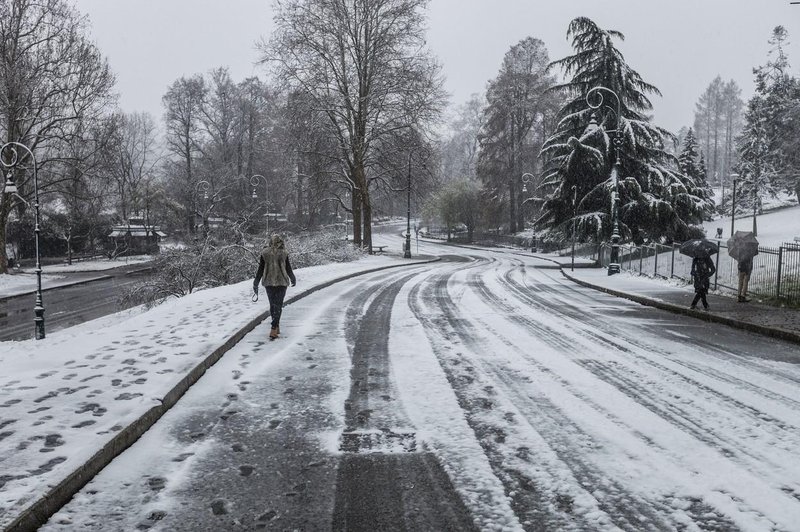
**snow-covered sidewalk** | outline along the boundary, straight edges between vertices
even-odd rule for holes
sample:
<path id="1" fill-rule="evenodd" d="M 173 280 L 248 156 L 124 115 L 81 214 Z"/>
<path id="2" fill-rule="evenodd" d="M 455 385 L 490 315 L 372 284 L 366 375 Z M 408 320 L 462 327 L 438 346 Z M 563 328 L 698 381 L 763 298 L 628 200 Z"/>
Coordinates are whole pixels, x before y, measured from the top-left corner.
<path id="1" fill-rule="evenodd" d="M 154 423 L 207 369 L 268 313 L 265 293 L 261 289 L 261 301 L 251 302 L 252 281 L 245 281 L 238 284 L 206 290 L 165 303 L 151 310 L 133 309 L 51 334 L 45 339 L 0 343 L 0 365 L 3 369 L 0 392 L 0 527 L 23 524 L 34 527 L 67 500 L 75 491 Z M 420 261 L 404 261 L 388 256 L 371 256 L 352 263 L 332 264 L 295 270 L 299 284 L 287 293 L 287 302 L 343 277 L 382 268 L 412 264 Z"/>
<path id="2" fill-rule="evenodd" d="M 655 279 L 623 272 L 609 277 L 605 268 L 576 269 L 572 273 L 567 266 L 561 269 L 567 277 L 585 285 L 644 304 L 730 326 L 800 343 L 800 311 L 789 308 L 778 307 L 759 303 L 755 300 L 748 303 L 739 303 L 733 298 L 712 293 L 707 296 L 711 310 L 689 309 L 694 293 L 692 286 L 680 280 Z"/>

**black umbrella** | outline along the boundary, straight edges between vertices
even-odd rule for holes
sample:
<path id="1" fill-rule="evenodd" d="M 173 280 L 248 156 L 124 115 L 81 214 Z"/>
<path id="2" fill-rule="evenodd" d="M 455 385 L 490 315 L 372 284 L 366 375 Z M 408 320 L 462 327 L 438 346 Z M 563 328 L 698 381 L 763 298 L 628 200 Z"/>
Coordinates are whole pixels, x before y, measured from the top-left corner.
<path id="1" fill-rule="evenodd" d="M 738 261 L 746 260 L 750 259 L 759 253 L 759 243 L 752 232 L 738 231 L 727 242 L 729 255 L 733 258 Z"/>
<path id="2" fill-rule="evenodd" d="M 710 257 L 712 255 L 718 253 L 718 245 L 711 241 L 704 239 L 695 239 L 684 242 L 680 247 L 680 253 L 688 256 L 694 258 Z"/>

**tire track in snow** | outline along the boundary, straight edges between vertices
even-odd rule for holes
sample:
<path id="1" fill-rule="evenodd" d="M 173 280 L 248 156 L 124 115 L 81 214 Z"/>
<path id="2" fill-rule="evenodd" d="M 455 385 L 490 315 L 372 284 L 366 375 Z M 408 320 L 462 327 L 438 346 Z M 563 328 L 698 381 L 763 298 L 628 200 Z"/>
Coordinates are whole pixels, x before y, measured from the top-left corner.
<path id="1" fill-rule="evenodd" d="M 499 294 L 495 294 L 489 290 L 478 279 L 473 279 L 470 284 L 476 291 L 480 297 L 491 302 L 500 308 L 509 316 L 512 321 L 515 321 L 527 329 L 538 326 L 538 324 L 532 321 L 520 316 L 519 309 L 506 304 L 504 298 Z M 681 426 L 686 424 L 681 420 L 681 416 L 692 422 L 697 429 L 702 430 L 703 421 L 707 417 L 702 415 L 703 420 L 697 419 L 692 420 L 688 413 L 680 410 L 677 417 L 663 415 L 663 411 L 658 411 L 654 412 L 658 415 L 663 417 L 668 420 L 678 420 Z M 763 454 L 760 453 L 758 449 L 753 450 L 746 448 L 742 450 L 751 456 L 751 464 L 759 464 L 760 460 L 766 460 Z M 733 399 L 694 381 L 695 385 L 712 394 L 718 395 L 722 401 Z M 553 343 L 553 331 L 546 328 L 546 340 L 550 340 L 550 343 L 556 347 L 563 346 L 563 341 L 557 339 Z M 715 447 L 725 450 L 724 445 L 725 439 L 719 435 L 716 440 L 710 442 Z M 788 494 L 792 495 L 798 491 L 796 487 L 783 486 L 781 489 Z M 702 441 L 709 442 L 708 438 L 693 429 L 692 433 Z M 785 436 L 792 431 L 787 431 L 785 425 L 778 428 L 783 432 L 782 436 Z M 611 385 L 617 387 L 624 392 L 624 386 L 619 386 L 619 383 L 610 382 Z M 662 370 L 669 373 L 676 373 L 672 370 L 662 366 Z M 678 373 L 678 377 L 686 380 L 686 376 Z M 738 402 L 741 407 L 748 407 L 744 403 Z M 574 351 L 575 346 L 571 346 L 571 348 L 568 352 Z M 745 442 L 739 442 L 742 446 L 747 447 Z M 693 502 L 691 507 L 697 507 L 697 503 Z M 764 419 L 760 417 L 757 419 L 763 423 Z M 717 516 L 713 521 L 717 521 L 721 518 Z M 573 394 L 579 398 L 581 394 Z M 776 467 L 780 468 L 780 464 L 776 464 Z M 632 432 L 636 431 L 631 427 Z M 602 411 L 603 407 L 598 407 Z M 650 364 L 651 360 L 646 362 Z M 598 375 L 602 378 L 604 375 Z"/>
<path id="2" fill-rule="evenodd" d="M 538 324 L 530 320 L 521 319 L 519 310 L 507 305 L 501 294 L 495 294 L 490 291 L 478 279 L 473 279 L 470 285 L 478 292 L 479 297 L 486 301 L 491 301 L 493 305 L 499 306 L 511 321 L 516 321 L 529 330 L 531 326 L 535 328 Z M 653 447 L 653 442 L 634 428 L 616 418 L 613 414 L 567 384 L 567 389 L 573 396 L 594 407 L 597 411 L 602 413 L 612 421 L 622 426 L 629 432 L 641 438 L 646 445 Z M 706 526 L 702 523 L 710 524 L 727 519 L 711 512 L 711 508 L 707 507 L 709 511 L 693 516 L 698 526 Z M 690 508 L 699 508 L 704 506 L 696 501 L 690 503 Z M 512 349 L 513 345 L 501 335 L 496 335 Z M 742 508 L 742 511 L 750 512 L 756 515 L 761 515 L 759 512 Z M 520 355 L 530 361 L 530 357 L 527 357 L 524 351 L 519 351 Z M 656 507 L 661 505 L 661 501 L 652 501 Z M 568 352 L 575 350 L 572 345 Z M 559 339 L 556 344 L 563 344 Z M 525 400 L 523 395 L 519 400 Z M 501 372 L 504 368 L 499 368 Z"/>
<path id="3" fill-rule="evenodd" d="M 440 360 L 473 429 L 483 445 L 498 476 L 505 484 L 519 518 L 530 529 L 594 529 L 599 525 L 606 529 L 610 525 L 609 518 L 618 526 L 632 530 L 641 530 L 646 522 L 664 522 L 652 509 L 652 503 L 645 503 L 619 486 L 598 474 L 594 465 L 585 462 L 580 455 L 584 450 L 574 442 L 582 441 L 591 446 L 591 438 L 558 410 L 552 403 L 541 401 L 534 403 L 520 389 L 519 375 L 508 374 L 507 368 L 488 366 L 486 361 L 470 360 L 474 366 L 463 367 L 459 358 L 468 359 L 462 352 L 449 357 L 443 352 L 439 352 Z M 466 320 L 462 320 L 447 291 L 448 274 L 434 280 L 433 287 L 424 293 L 417 288 L 410 298 L 411 310 L 425 323 L 434 345 L 450 344 L 454 338 L 459 338 L 467 349 L 477 353 L 486 352 L 486 347 Z M 499 380 L 504 385 L 502 392 L 509 392 L 524 406 L 530 429 L 544 437 L 557 457 L 558 463 L 542 463 L 545 457 L 532 455 L 529 448 L 523 445 L 517 448 L 516 456 L 509 456 L 502 447 L 510 433 L 517 432 L 513 418 L 504 426 L 495 426 L 485 419 L 482 411 L 491 407 L 492 400 L 483 398 Z M 582 516 L 571 514 L 576 489 L 583 505 L 596 505 Z M 548 470 L 549 485 L 541 485 L 542 467 Z M 521 460 L 524 466 L 516 469 L 507 466 Z M 442 316 L 431 319 L 432 309 L 438 310 Z M 476 366 L 483 369 L 483 375 L 474 371 Z M 531 422 L 530 415 L 534 412 L 540 413 Z M 531 468 L 539 478 L 530 475 Z M 540 429 L 543 424 L 548 426 L 547 430 Z M 597 510 L 605 514 L 599 517 Z M 564 487 L 565 482 L 573 488 Z"/>
<path id="4" fill-rule="evenodd" d="M 726 381 L 739 388 L 772 400 L 788 409 L 797 408 L 800 402 L 735 378 L 726 379 L 727 374 L 718 372 L 711 368 L 703 368 L 674 356 L 671 352 L 632 338 L 627 341 L 635 347 L 640 347 L 641 351 L 634 350 L 620 342 L 589 330 L 580 325 L 590 320 L 576 318 L 577 323 L 573 330 L 582 336 L 621 352 L 642 363 L 643 367 L 656 369 L 663 374 L 652 382 L 657 383 L 666 379 L 672 382 L 678 381 L 679 389 L 700 390 L 722 407 L 731 411 L 728 422 L 736 432 L 745 431 L 754 425 L 767 432 L 775 439 L 767 443 L 772 447 L 777 439 L 785 449 L 800 447 L 800 429 L 788 422 L 779 419 L 687 375 L 668 367 L 652 357 L 655 352 L 671 362 L 696 372 L 710 379 Z M 737 454 L 729 448 L 728 436 L 718 434 L 708 426 L 707 413 L 704 409 L 693 413 L 665 402 L 649 388 L 637 385 L 643 379 L 641 374 L 629 375 L 634 371 L 619 365 L 603 365 L 604 371 L 595 371 L 590 362 L 586 367 L 600 378 L 619 389 L 644 406 L 672 421 L 678 426 L 684 427 L 700 440 L 717 448 L 725 455 L 731 457 Z M 738 452 L 748 456 L 756 463 L 760 461 L 770 461 L 773 457 L 762 452 L 762 446 L 753 446 L 749 440 L 738 442 Z M 532 299 L 507 272 L 503 277 L 517 296 L 525 303 Z M 517 315 L 523 325 L 529 325 L 530 321 Z M 672 411 L 673 415 L 666 415 L 665 409 Z M 655 407 L 659 403 L 667 405 L 663 407 Z M 672 395 L 665 390 L 664 396 Z"/>
<path id="5" fill-rule="evenodd" d="M 580 322 L 589 324 L 605 333 L 613 336 L 615 333 L 608 320 L 573 308 L 578 304 L 575 298 L 566 298 L 563 291 L 569 291 L 579 298 L 593 304 L 596 300 L 586 294 L 597 295 L 596 291 L 580 287 L 571 282 L 565 282 L 562 277 L 556 277 L 537 269 L 543 275 L 547 276 L 554 284 L 538 283 L 536 291 L 548 294 L 548 298 L 538 298 L 536 293 L 530 293 L 531 287 L 524 283 L 512 279 L 513 272 L 508 272 L 505 277 L 509 284 L 515 286 L 518 295 L 522 301 L 544 308 L 553 308 L 549 303 L 555 298 L 564 304 L 555 307 L 559 312 Z M 750 358 L 725 349 L 702 337 L 692 337 L 695 347 L 705 355 L 709 355 L 731 367 L 733 371 L 723 374 L 737 385 L 750 388 L 771 398 L 776 398 L 782 401 L 795 399 L 784 394 L 778 394 L 762 386 L 757 386 L 745 380 L 736 378 L 736 370 L 742 368 L 748 371 L 768 376 L 778 382 L 788 384 L 793 387 L 800 385 L 800 374 L 792 375 L 783 370 L 759 364 Z M 651 344 L 648 344 L 633 336 L 625 339 L 633 346 L 658 353 L 671 358 L 671 353 Z M 705 370 L 704 373 L 709 376 L 718 376 L 718 373 Z M 737 330 L 736 334 L 750 335 L 753 334 Z M 776 343 L 783 343 L 776 340 L 770 339 L 765 341 Z M 523 263 L 522 272 L 525 276 L 525 267 Z M 675 340 L 671 337 L 666 337 L 670 342 Z M 686 362 L 675 360 L 676 364 Z M 800 402 L 795 401 L 799 407 Z"/>
<path id="6" fill-rule="evenodd" d="M 352 362 L 350 374 L 350 393 L 344 404 L 345 432 L 342 437 L 340 450 L 347 450 L 342 456 L 336 482 L 335 505 L 332 522 L 332 530 L 476 530 L 472 517 L 436 457 L 426 450 L 418 452 L 412 425 L 397 398 L 398 394 L 390 372 L 389 335 L 392 308 L 401 288 L 420 272 L 420 268 L 407 272 L 381 278 L 368 290 L 354 299 L 346 311 L 345 328 L 352 336 L 352 347 L 348 345 Z M 367 442 L 378 440 L 380 452 L 373 452 L 370 446 L 364 447 L 364 434 Z M 395 435 L 411 433 L 413 448 L 408 447 L 408 438 L 397 442 Z"/>

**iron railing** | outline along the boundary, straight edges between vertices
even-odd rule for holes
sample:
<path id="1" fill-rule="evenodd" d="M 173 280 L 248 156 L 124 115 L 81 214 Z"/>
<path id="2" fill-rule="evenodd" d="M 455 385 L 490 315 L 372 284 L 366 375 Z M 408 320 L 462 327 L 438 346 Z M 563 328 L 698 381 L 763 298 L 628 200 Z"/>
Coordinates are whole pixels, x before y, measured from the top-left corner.
<path id="1" fill-rule="evenodd" d="M 785 243 L 777 247 L 759 246 L 759 254 L 753 258 L 753 268 L 748 287 L 749 293 L 768 298 L 784 298 L 788 300 L 800 300 L 800 243 Z M 626 244 L 620 246 L 620 265 L 622 269 L 643 275 L 668 279 L 675 278 L 690 282 L 691 258 L 679 253 L 679 244 L 672 245 L 650 244 L 640 246 Z M 730 292 L 738 290 L 738 271 L 737 262 L 727 252 L 727 244 L 723 241 L 717 241 L 721 250 L 713 257 L 717 270 L 713 280 L 713 289 Z M 598 255 L 598 261 L 601 266 L 607 267 L 610 260 L 610 243 L 602 243 Z"/>

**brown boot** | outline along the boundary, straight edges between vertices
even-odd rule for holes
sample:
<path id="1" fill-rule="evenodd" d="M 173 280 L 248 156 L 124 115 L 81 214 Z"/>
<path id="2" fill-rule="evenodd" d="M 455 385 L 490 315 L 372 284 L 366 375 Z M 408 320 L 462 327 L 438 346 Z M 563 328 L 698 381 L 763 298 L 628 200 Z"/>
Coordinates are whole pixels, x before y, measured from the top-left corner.
<path id="1" fill-rule="evenodd" d="M 278 326 L 276 326 L 276 329 L 275 327 L 277 335 L 280 335 L 280 327 Z"/>
<path id="2" fill-rule="evenodd" d="M 278 330 L 276 327 L 272 327 L 269 336 L 272 339 L 274 339 L 278 337 Z"/>

